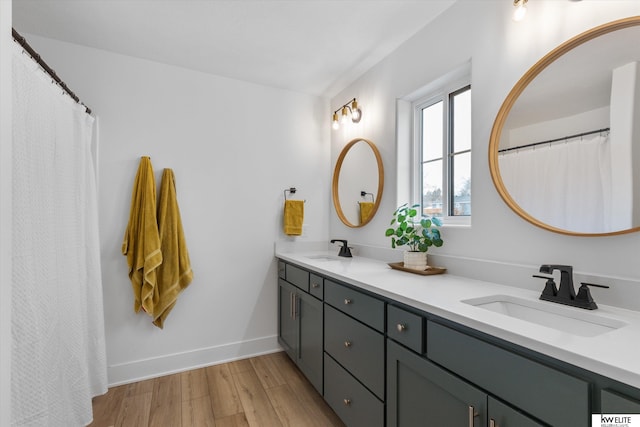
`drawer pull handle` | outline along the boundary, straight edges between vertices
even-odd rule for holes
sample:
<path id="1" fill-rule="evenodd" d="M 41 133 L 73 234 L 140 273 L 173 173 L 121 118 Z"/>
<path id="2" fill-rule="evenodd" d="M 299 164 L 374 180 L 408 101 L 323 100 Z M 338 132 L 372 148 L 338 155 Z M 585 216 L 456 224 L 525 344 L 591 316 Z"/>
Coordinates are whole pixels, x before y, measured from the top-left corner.
<path id="1" fill-rule="evenodd" d="M 352 303 L 352 300 L 350 299 L 345 298 L 344 303 L 346 305 L 348 305 Z"/>
<path id="2" fill-rule="evenodd" d="M 398 324 L 397 325 L 397 330 L 398 332 L 402 332 L 406 330 L 407 328 L 408 327 L 404 324 L 400 323 Z"/>
<path id="3" fill-rule="evenodd" d="M 347 348 L 351 347 L 352 343 L 349 341 L 345 341 L 344 344 L 345 348 Z"/>
<path id="4" fill-rule="evenodd" d="M 494 419 L 492 418 L 491 417 L 489 427 L 499 427 L 496 424 Z"/>
<path id="5" fill-rule="evenodd" d="M 351 402 L 351 400 L 346 398 L 343 401 L 344 405 L 346 406 L 350 406 Z"/>
<path id="6" fill-rule="evenodd" d="M 473 406 L 469 405 L 468 408 L 468 426 L 470 427 L 474 427 L 474 418 L 479 415 L 478 414 L 475 410 Z"/>
<path id="7" fill-rule="evenodd" d="M 318 288 L 319 286 L 319 284 L 317 283 L 313 283 L 311 284 L 312 288 Z"/>

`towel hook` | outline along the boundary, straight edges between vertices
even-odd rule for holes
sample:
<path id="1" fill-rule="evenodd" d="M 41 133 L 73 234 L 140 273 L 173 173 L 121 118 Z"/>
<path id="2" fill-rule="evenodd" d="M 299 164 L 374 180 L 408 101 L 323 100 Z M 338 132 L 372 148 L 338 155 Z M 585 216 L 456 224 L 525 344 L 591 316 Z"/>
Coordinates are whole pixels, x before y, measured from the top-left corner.
<path id="1" fill-rule="evenodd" d="M 295 187 L 291 187 L 287 189 L 284 189 L 284 197 L 286 201 L 287 199 L 287 192 L 289 192 L 291 194 L 295 194 L 297 190 Z M 306 203 L 306 200 L 303 201 Z"/>
<path id="2" fill-rule="evenodd" d="M 370 195 L 372 199 L 372 202 L 375 202 L 375 199 L 373 193 L 369 193 L 363 190 L 360 193 L 361 197 L 365 197 L 366 195 Z"/>

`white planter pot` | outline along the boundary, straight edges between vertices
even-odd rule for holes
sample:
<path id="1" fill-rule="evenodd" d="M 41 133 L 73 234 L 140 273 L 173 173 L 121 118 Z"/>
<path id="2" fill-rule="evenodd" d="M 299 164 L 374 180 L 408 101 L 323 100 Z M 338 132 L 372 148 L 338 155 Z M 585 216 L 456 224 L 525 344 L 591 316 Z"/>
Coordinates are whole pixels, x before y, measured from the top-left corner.
<path id="1" fill-rule="evenodd" d="M 404 251 L 404 267 L 406 268 L 418 270 L 427 270 L 427 252 L 418 252 Z"/>

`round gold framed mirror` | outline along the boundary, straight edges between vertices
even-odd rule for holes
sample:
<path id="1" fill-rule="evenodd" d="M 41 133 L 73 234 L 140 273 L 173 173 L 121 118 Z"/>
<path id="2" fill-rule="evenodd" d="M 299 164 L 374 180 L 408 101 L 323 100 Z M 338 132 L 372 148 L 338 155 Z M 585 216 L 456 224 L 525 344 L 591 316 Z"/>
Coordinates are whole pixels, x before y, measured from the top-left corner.
<path id="1" fill-rule="evenodd" d="M 640 80 L 640 15 L 597 26 L 567 41 L 544 56 L 523 75 L 505 99 L 497 115 L 491 133 L 489 147 L 489 166 L 493 182 L 500 196 L 513 211 L 527 221 L 546 230 L 568 235 L 585 236 L 604 236 L 640 231 L 640 128 L 636 111 L 640 109 L 640 85 L 634 83 Z"/>
<path id="2" fill-rule="evenodd" d="M 333 174 L 332 187 L 332 196 L 335 209 L 340 220 L 346 225 L 353 228 L 362 227 L 371 221 L 378 209 L 383 192 L 384 180 L 384 173 L 382 159 L 378 149 L 372 141 L 362 138 L 357 138 L 350 141 L 342 150 L 337 160 Z"/>

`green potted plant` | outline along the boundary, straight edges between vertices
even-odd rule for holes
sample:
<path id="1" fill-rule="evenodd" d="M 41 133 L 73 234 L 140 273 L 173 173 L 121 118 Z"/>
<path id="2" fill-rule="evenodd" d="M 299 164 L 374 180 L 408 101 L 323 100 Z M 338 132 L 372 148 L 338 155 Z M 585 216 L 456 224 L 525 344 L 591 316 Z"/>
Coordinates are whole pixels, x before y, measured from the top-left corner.
<path id="1" fill-rule="evenodd" d="M 390 224 L 391 227 L 386 230 L 385 235 L 391 238 L 391 245 L 394 249 L 400 246 L 406 246 L 409 248 L 404 254 L 404 267 L 419 270 L 425 270 L 427 267 L 427 252 L 430 246 L 441 247 L 443 243 L 438 227 L 442 225 L 440 218 L 423 215 L 418 211 L 420 205 L 416 204 L 410 207 L 405 203 L 396 209 L 393 214 L 393 218 Z"/>

